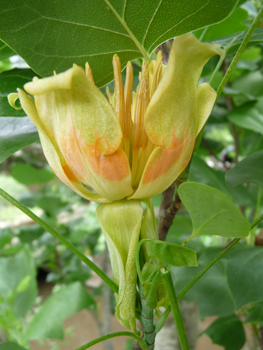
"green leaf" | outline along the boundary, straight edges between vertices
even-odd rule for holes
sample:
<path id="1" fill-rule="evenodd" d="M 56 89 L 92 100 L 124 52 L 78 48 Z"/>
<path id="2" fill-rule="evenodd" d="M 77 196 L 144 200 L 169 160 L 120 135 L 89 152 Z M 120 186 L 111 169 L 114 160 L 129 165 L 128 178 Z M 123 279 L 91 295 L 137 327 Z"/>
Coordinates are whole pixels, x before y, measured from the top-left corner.
<path id="1" fill-rule="evenodd" d="M 222 47 L 227 49 L 227 54 L 229 55 L 236 51 L 238 47 L 241 43 L 246 35 L 247 31 L 244 31 L 236 33 L 226 36 L 227 37 L 222 37 L 216 40 L 213 40 L 213 42 L 217 43 Z M 259 44 L 263 42 L 263 29 L 261 28 L 257 28 L 252 35 L 248 44 L 247 47 L 252 46 Z"/>
<path id="2" fill-rule="evenodd" d="M 29 286 L 30 280 L 31 280 L 31 276 L 29 275 L 28 275 L 24 277 L 18 285 L 16 289 L 16 292 L 20 293 L 26 290 Z"/>
<path id="3" fill-rule="evenodd" d="M 10 175 L 16 179 L 19 182 L 25 185 L 40 184 L 46 183 L 47 182 L 51 180 L 55 177 L 55 175 L 51 170 L 45 169 L 38 169 L 35 167 L 29 164 L 22 163 L 20 164 L 16 164 L 12 166 L 11 167 L 11 173 Z"/>
<path id="4" fill-rule="evenodd" d="M 234 187 L 240 184 L 248 182 L 252 182 L 257 184 L 263 188 L 263 150 L 246 157 L 226 173 L 226 181 L 230 187 Z"/>
<path id="5" fill-rule="evenodd" d="M 14 153 L 23 148 L 39 140 L 37 129 L 28 117 L 21 118 L 9 117 L 4 118 L 0 118 L 0 164 L 7 158 Z"/>
<path id="6" fill-rule="evenodd" d="M 16 343 L 8 341 L 9 342 L 5 342 L 1 344 L 0 345 L 0 350 L 29 350 L 27 349 L 23 347 L 22 347 Z"/>
<path id="7" fill-rule="evenodd" d="M 183 300 L 194 301 L 198 303 L 200 316 L 201 319 L 211 316 L 225 316 L 234 311 L 235 309 L 232 296 L 227 283 L 226 270 L 224 261 L 220 260 L 210 269 L 206 273 L 201 279 L 197 281 L 191 289 L 187 292 L 183 298 Z M 211 248 L 205 247 L 203 252 L 198 259 L 198 267 L 189 267 L 171 268 L 172 276 L 175 284 L 177 295 L 190 281 L 218 252 L 220 248 Z"/>
<path id="8" fill-rule="evenodd" d="M 61 287 L 58 291 L 52 294 L 41 307 L 38 312 L 31 320 L 25 334 L 25 339 L 42 339 L 46 338 L 57 339 L 63 339 L 64 335 L 63 330 L 63 321 L 70 316 L 85 308 L 90 307 L 96 303 L 79 281 L 75 283 Z"/>
<path id="9" fill-rule="evenodd" d="M 32 225 L 28 226 L 20 227 L 18 237 L 21 242 L 24 243 L 30 243 L 34 240 L 39 238 L 45 231 L 43 228 L 38 225 Z"/>
<path id="10" fill-rule="evenodd" d="M 32 80 L 32 78 L 37 75 L 30 69 L 12 69 L 14 70 L 7 71 L 0 74 L 0 117 L 24 117 L 26 113 L 22 110 L 17 110 L 10 106 L 7 98 L 8 94 L 12 93 L 17 91 L 17 87 L 22 89 L 24 84 Z"/>
<path id="11" fill-rule="evenodd" d="M 181 185 L 178 190 L 180 198 L 191 216 L 193 223 L 193 233 L 187 241 L 197 236 L 206 235 L 217 235 L 225 237 L 232 237 L 241 238 L 248 235 L 250 228 L 250 224 L 230 199 L 223 193 L 209 186 L 192 182 L 186 182 Z"/>
<path id="12" fill-rule="evenodd" d="M 53 70 L 60 72 L 70 68 L 74 62 L 82 67 L 88 61 L 93 71 L 96 85 L 101 86 L 113 79 L 112 58 L 114 53 L 118 53 L 124 68 L 128 61 L 144 56 L 146 58 L 160 44 L 168 39 L 221 21 L 229 15 L 237 3 L 237 0 L 229 0 L 218 5 L 218 0 L 203 0 L 186 2 L 182 0 L 173 1 L 165 0 L 140 1 L 92 0 L 80 0 L 77 4 L 73 1 L 68 1 L 66 7 L 63 0 L 56 1 L 48 0 L 46 2 L 26 0 L 21 4 L 21 0 L 2 0 L 0 8 L 1 19 L 0 28 L 0 35 L 2 40 L 15 51 L 41 76 L 48 76 L 53 74 Z"/>
<path id="13" fill-rule="evenodd" d="M 204 331 L 201 334 L 205 333 L 210 337 L 213 343 L 223 346 L 227 350 L 241 350 L 241 349 L 245 343 L 246 339 L 245 333 L 242 322 L 240 320 L 235 314 L 219 318 L 215 321 Z"/>
<path id="14" fill-rule="evenodd" d="M 229 287 L 233 296 L 234 302 L 236 306 L 236 310 L 240 310 L 241 308 L 249 303 L 260 301 L 263 301 L 262 284 L 263 286 L 263 256 L 261 247 L 250 247 L 246 246 L 242 249 L 231 251 L 231 258 L 229 258 L 226 269 Z"/>
<path id="15" fill-rule="evenodd" d="M 247 95 L 249 95 L 257 98 L 258 102 L 255 107 L 262 113 L 263 99 L 262 97 L 263 93 L 263 77 L 262 73 L 258 70 L 254 72 L 249 72 L 240 76 L 231 83 L 231 87 L 232 89 L 240 92 L 241 96 L 236 96 L 235 99 L 235 103 L 238 105 L 242 104 L 244 98 L 242 94 Z M 252 102 L 250 106 L 254 105 L 253 104 Z"/>
<path id="16" fill-rule="evenodd" d="M 13 237 L 13 234 L 9 228 L 5 229 L 1 229 L 0 232 L 0 249 L 4 247 L 6 244 L 10 243 Z"/>
<path id="17" fill-rule="evenodd" d="M 156 240 L 151 240 L 149 243 L 149 248 L 151 253 L 157 258 L 162 261 L 164 261 L 174 266 L 198 266 L 197 262 L 196 253 L 194 250 L 184 247 L 180 245 Z"/>
<path id="18" fill-rule="evenodd" d="M 225 178 L 225 172 L 220 170 L 216 170 L 208 166 L 201 158 L 196 155 L 194 155 L 192 159 L 190 171 L 189 175 L 189 179 L 192 181 L 199 182 L 213 187 L 217 189 L 227 195 L 237 205 L 247 205 L 245 206 L 254 205 L 254 199 L 247 187 L 241 186 L 237 187 L 239 188 L 230 189 L 227 185 Z"/>
<path id="19" fill-rule="evenodd" d="M 247 316 L 245 322 L 248 323 L 261 323 L 263 326 L 263 302 L 258 302 L 260 303 L 256 303 L 256 304 L 252 310 Z"/>
<path id="20" fill-rule="evenodd" d="M 10 57 L 11 56 L 16 55 L 4 42 L 0 41 L 0 61 L 4 60 Z"/>
<path id="21" fill-rule="evenodd" d="M 248 12 L 243 9 L 239 7 L 232 12 L 230 16 L 220 23 L 209 26 L 204 35 L 202 38 L 202 41 L 211 41 L 216 39 L 221 38 L 234 33 L 247 30 L 248 26 L 242 23 L 247 19 L 248 15 Z M 199 38 L 200 36 L 203 32 L 203 30 L 197 30 L 199 31 L 194 34 Z"/>
<path id="22" fill-rule="evenodd" d="M 27 279 L 30 278 L 26 290 L 20 292 L 15 296 L 14 311 L 18 317 L 24 317 L 26 313 L 30 310 L 37 295 L 36 272 L 32 255 L 29 249 L 25 245 L 23 249 L 14 256 L 0 258 L 0 294 L 7 295 L 10 290 L 13 291 L 17 290 L 19 287 L 21 282 L 27 277 Z"/>
<path id="23" fill-rule="evenodd" d="M 263 100 L 262 98 L 256 103 L 252 102 L 242 106 L 235 108 L 229 113 L 228 118 L 230 121 L 238 126 L 246 129 L 255 131 L 255 132 L 263 134 Z"/>

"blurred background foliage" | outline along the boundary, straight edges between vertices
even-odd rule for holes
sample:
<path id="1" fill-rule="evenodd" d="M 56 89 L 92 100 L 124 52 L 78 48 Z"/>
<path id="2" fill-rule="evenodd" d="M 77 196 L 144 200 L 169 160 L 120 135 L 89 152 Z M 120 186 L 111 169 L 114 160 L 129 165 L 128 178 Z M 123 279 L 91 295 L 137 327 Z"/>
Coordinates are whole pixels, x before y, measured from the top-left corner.
<path id="1" fill-rule="evenodd" d="M 0 342 L 10 340 L 26 347 L 31 339 L 63 339 L 63 321 L 68 317 L 85 308 L 90 309 L 99 321 L 96 297 L 102 295 L 105 288 L 84 264 L 47 232 L 0 197 Z M 263 212 L 262 182 L 263 174 L 262 157 L 249 158 L 251 168 L 259 167 L 258 177 L 251 182 L 237 183 L 235 173 L 230 173 L 236 164 L 262 150 L 263 145 L 263 33 L 259 39 L 252 42 L 241 56 L 228 85 L 219 99 L 206 125 L 200 147 L 193 157 L 188 179 L 211 186 L 225 193 L 251 222 Z M 244 240 L 211 269 L 185 296 L 185 300 L 198 302 L 200 320 L 208 316 L 218 316 L 217 320 L 204 331 L 213 341 L 228 350 L 238 350 L 244 347 L 246 340 L 244 327 L 248 327 L 252 336 L 247 342 L 247 349 L 263 349 L 263 292 L 253 289 L 256 283 L 263 286 L 263 225 L 261 224 Z M 62 234 L 82 252 L 108 271 L 107 256 L 105 252 L 105 242 L 95 214 L 96 204 L 88 202 L 73 192 L 58 180 L 48 166 L 34 130 L 28 136 L 35 142 L 21 150 L 21 143 L 17 147 L 18 151 L 2 161 L 0 168 L 0 186 Z M 5 82 L 9 76 L 8 84 L 1 83 L 0 116 L 20 117 L 24 111 L 15 111 L 7 104 L 6 96 L 35 75 L 23 60 L 4 44 L 0 42 L 0 81 Z M 222 42 L 235 33 L 246 30 L 256 15 L 261 1 L 240 1 L 239 5 L 229 17 L 221 23 L 196 31 L 195 35 L 204 41 L 215 41 Z M 173 268 L 174 283 L 178 291 L 224 246 L 230 242 L 228 238 L 213 236 L 202 236 L 192 240 L 188 245 L 198 252 L 199 267 Z M 186 210 L 182 208 L 176 217 L 167 237 L 168 242 L 180 243 L 192 233 L 192 221 Z M 217 88 L 235 53 L 230 50 L 221 68 L 212 79 L 211 86 Z M 54 284 L 53 292 L 43 304 L 38 296 L 38 282 Z M 219 58 L 212 58 L 203 69 L 201 82 L 210 81 Z M 141 61 L 136 59 L 133 63 L 135 72 L 134 86 L 137 85 Z M 161 49 L 168 53 L 171 45 L 169 40 L 154 51 L 153 56 Z M 157 217 L 161 199 L 160 195 L 153 199 Z M 114 299 L 109 292 L 110 312 L 114 314 Z M 107 85 L 112 92 L 114 86 L 112 82 Z M 131 348 L 131 342 L 127 341 L 126 350 Z M 51 344 L 53 350 L 58 346 Z"/>

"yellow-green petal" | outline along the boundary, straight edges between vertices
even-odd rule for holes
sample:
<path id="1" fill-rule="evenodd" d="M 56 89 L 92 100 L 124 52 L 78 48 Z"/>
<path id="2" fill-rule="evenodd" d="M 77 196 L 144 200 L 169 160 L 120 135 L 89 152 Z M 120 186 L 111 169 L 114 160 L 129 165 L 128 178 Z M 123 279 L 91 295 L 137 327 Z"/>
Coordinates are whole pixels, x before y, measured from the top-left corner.
<path id="1" fill-rule="evenodd" d="M 134 199 L 145 198 L 149 198 L 154 196 L 162 192 L 170 186 L 182 172 L 185 168 L 190 160 L 194 145 L 194 138 L 191 139 L 189 136 L 186 136 L 181 146 L 177 148 L 173 149 L 165 149 L 161 147 L 157 147 L 151 154 L 147 163 L 144 171 L 138 188 L 135 192 L 130 198 Z"/>
<path id="2" fill-rule="evenodd" d="M 40 118 L 51 138 L 55 140 L 68 165 L 81 182 L 91 187 L 101 196 L 110 200 L 118 200 L 126 197 L 133 192 L 131 185 L 131 173 L 128 159 L 126 155 L 119 147 L 122 140 L 122 131 L 110 104 L 100 91 L 87 77 L 82 68 L 75 65 L 72 69 L 52 77 L 34 81 L 25 85 L 25 89 L 35 97 L 35 104 Z"/>
<path id="3" fill-rule="evenodd" d="M 99 222 L 105 236 L 110 255 L 114 281 L 119 287 L 119 291 L 116 297 L 117 304 L 116 309 L 116 314 L 120 321 L 127 327 L 136 332 L 135 313 L 137 275 L 135 259 L 136 248 L 139 240 L 143 212 L 143 208 L 140 201 L 132 200 L 123 200 L 99 205 L 96 211 Z"/>
<path id="4" fill-rule="evenodd" d="M 99 195 L 90 191 L 81 184 L 67 164 L 56 143 L 50 136 L 47 132 L 44 125 L 40 119 L 35 106 L 33 99 L 29 96 L 22 90 L 18 89 L 19 99 L 23 109 L 38 129 L 39 134 L 44 153 L 51 167 L 56 174 L 60 179 L 62 181 L 73 190 L 80 195 L 89 200 L 101 203 L 107 202 L 107 200 L 103 198 Z"/>
<path id="5" fill-rule="evenodd" d="M 200 128 L 208 117 L 211 111 L 216 95 L 212 88 L 208 88 L 207 85 L 198 88 L 197 85 L 203 68 L 212 55 L 223 55 L 223 52 L 217 44 L 205 44 L 200 42 L 191 34 L 186 34 L 176 38 L 173 44 L 168 63 L 167 68 L 158 87 L 151 100 L 146 112 L 145 121 L 145 129 L 151 141 L 155 144 L 164 148 L 169 149 L 180 148 L 186 136 L 193 138 L 197 135 Z"/>

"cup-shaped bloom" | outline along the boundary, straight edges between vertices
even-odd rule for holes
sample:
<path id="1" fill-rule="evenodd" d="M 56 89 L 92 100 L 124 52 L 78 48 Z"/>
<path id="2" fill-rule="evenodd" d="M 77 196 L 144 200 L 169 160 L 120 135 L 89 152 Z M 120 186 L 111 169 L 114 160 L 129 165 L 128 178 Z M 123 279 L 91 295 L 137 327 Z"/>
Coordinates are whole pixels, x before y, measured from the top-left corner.
<path id="1" fill-rule="evenodd" d="M 149 198 L 163 191 L 177 178 L 187 165 L 192 153 L 196 137 L 203 126 L 211 111 L 216 97 L 215 91 L 206 83 L 197 86 L 203 67 L 212 56 L 224 54 L 218 45 L 200 43 L 191 33 L 175 38 L 167 66 L 163 66 L 160 52 L 155 61 L 143 64 L 136 93 L 132 93 L 133 79 L 133 71 L 131 63 L 127 64 L 125 86 L 123 86 L 120 60 L 116 54 L 113 59 L 115 86 L 115 93 L 111 94 L 107 89 L 108 100 L 94 84 L 91 69 L 86 65 L 86 71 L 75 65 L 64 73 L 41 79 L 35 78 L 23 87 L 33 98 L 18 88 L 18 95 L 22 107 L 38 129 L 45 155 L 51 167 L 61 180 L 79 194 L 88 199 L 99 202 L 109 202 L 126 198 L 131 199 Z"/>

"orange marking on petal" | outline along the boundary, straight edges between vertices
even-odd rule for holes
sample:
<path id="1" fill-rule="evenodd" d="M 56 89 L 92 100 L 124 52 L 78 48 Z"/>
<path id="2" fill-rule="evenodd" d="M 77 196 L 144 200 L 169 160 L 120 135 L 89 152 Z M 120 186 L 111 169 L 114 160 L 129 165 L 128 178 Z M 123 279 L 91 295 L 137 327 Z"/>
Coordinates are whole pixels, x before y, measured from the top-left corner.
<path id="1" fill-rule="evenodd" d="M 149 164 L 146 168 L 145 172 L 143 175 L 142 184 L 147 184 L 155 180 L 159 177 L 163 175 L 172 167 L 174 163 L 178 161 L 185 150 L 187 148 L 189 151 L 184 155 L 185 161 L 182 166 L 182 171 L 188 163 L 190 159 L 194 145 L 194 140 L 189 140 L 186 144 L 186 141 L 179 143 L 179 147 L 172 149 L 159 149 L 151 160 Z"/>
<path id="2" fill-rule="evenodd" d="M 78 180 L 67 164 L 63 165 L 62 166 L 63 170 L 65 173 L 65 174 L 70 181 L 76 182 L 78 183 L 79 181 Z"/>
<path id="3" fill-rule="evenodd" d="M 88 158 L 88 162 L 91 167 L 92 172 L 105 179 L 105 180 L 116 181 L 122 180 L 130 175 L 130 170 L 128 160 L 126 154 L 122 150 L 118 149 L 112 154 L 108 155 L 104 155 L 97 153 L 95 149 L 90 149 L 83 147 L 83 151 Z"/>

